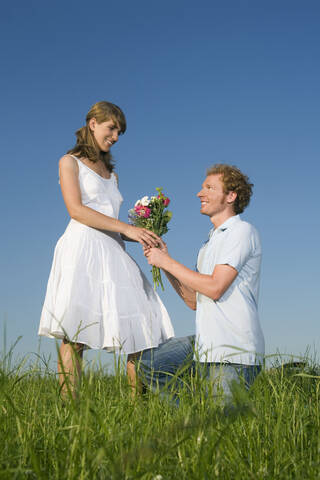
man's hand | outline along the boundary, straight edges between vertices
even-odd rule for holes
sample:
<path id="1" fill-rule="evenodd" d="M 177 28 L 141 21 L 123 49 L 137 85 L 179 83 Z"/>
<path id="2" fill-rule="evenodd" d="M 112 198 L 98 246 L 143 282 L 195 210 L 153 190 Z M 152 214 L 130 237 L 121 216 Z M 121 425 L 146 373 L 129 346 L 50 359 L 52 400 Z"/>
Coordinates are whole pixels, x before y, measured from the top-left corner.
<path id="1" fill-rule="evenodd" d="M 193 289 L 186 286 L 172 274 L 168 272 L 167 268 L 172 260 L 172 257 L 169 255 L 166 243 L 161 239 L 159 243 L 158 248 L 143 247 L 144 254 L 147 258 L 149 264 L 156 266 L 163 269 L 167 277 L 171 284 L 178 294 L 190 309 L 196 310 L 196 293 Z"/>
<path id="2" fill-rule="evenodd" d="M 169 257 L 169 255 L 158 248 L 151 248 L 144 254 L 147 258 L 149 264 L 160 268 L 164 268 L 166 261 Z"/>
<path id="3" fill-rule="evenodd" d="M 149 264 L 160 268 L 164 268 L 165 263 L 170 257 L 168 253 L 168 251 L 166 243 L 165 243 L 161 238 L 157 248 L 144 247 L 144 254 L 147 258 Z"/>
<path id="4" fill-rule="evenodd" d="M 160 238 L 162 237 L 158 237 L 159 239 L 157 245 L 155 245 L 156 247 L 165 253 L 169 253 L 168 252 L 167 244 Z M 144 246 L 143 248 L 143 252 L 146 257 L 147 257 L 150 252 L 151 246 Z"/>

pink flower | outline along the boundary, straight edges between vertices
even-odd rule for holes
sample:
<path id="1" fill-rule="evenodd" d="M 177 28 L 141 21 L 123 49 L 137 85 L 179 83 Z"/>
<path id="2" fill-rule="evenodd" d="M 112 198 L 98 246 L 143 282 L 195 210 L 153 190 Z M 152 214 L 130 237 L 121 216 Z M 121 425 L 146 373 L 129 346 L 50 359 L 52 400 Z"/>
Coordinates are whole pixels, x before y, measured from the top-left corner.
<path id="1" fill-rule="evenodd" d="M 149 218 L 151 213 L 151 209 L 147 207 L 145 207 L 140 211 L 144 211 L 143 217 L 145 218 Z"/>
<path id="2" fill-rule="evenodd" d="M 140 217 L 149 218 L 149 217 L 151 213 L 151 209 L 142 205 L 136 205 L 134 208 L 135 211 Z"/>
<path id="3" fill-rule="evenodd" d="M 166 196 L 163 200 L 164 206 L 167 207 L 169 205 L 170 201 L 171 200 L 167 197 Z"/>

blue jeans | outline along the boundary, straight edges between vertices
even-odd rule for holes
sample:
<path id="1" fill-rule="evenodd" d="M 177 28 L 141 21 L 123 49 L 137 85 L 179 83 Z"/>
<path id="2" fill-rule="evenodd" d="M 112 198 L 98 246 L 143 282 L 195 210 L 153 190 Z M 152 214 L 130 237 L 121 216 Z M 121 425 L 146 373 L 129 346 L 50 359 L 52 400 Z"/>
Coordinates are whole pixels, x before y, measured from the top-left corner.
<path id="1" fill-rule="evenodd" d="M 137 372 L 140 379 L 143 385 L 155 390 L 177 386 L 181 385 L 181 376 L 185 373 L 190 375 L 193 367 L 194 343 L 194 336 L 186 336 L 188 337 L 177 338 L 173 337 L 161 344 L 157 347 L 145 350 L 141 354 L 136 364 Z"/>
<path id="2" fill-rule="evenodd" d="M 261 365 L 252 365 L 229 363 L 207 362 L 209 363 L 201 364 L 201 374 L 206 377 L 212 386 L 212 392 L 213 396 L 218 397 L 222 395 L 224 396 L 225 401 L 232 400 L 232 386 L 234 382 L 243 386 L 247 390 L 248 390 L 261 370 Z"/>
<path id="3" fill-rule="evenodd" d="M 232 397 L 231 387 L 232 382 L 241 383 L 247 389 L 251 386 L 261 369 L 261 365 L 249 365 L 226 363 L 204 363 L 194 362 L 194 353 L 195 335 L 179 338 L 171 338 L 157 347 L 143 351 L 137 365 L 137 369 L 138 375 L 143 384 L 153 390 L 174 389 L 179 388 L 183 382 L 182 378 L 185 374 L 189 375 L 198 368 L 201 376 L 206 376 L 212 385 L 213 394 L 218 395 L 221 391 L 227 399 Z"/>

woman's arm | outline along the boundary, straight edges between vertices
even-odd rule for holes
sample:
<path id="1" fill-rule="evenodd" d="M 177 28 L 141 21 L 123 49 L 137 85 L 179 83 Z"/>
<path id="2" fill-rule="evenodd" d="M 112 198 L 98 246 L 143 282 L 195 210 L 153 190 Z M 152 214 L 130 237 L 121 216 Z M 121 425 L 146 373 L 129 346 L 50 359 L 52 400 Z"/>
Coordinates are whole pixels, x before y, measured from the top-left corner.
<path id="1" fill-rule="evenodd" d="M 121 233 L 130 239 L 137 241 L 144 246 L 156 246 L 159 240 L 158 236 L 152 232 L 145 229 L 129 225 L 117 219 L 105 215 L 88 207 L 83 205 L 81 199 L 81 194 L 78 177 L 79 172 L 79 168 L 75 159 L 67 154 L 60 159 L 59 164 L 60 182 L 63 198 L 67 209 L 71 218 L 85 225 L 98 229 Z"/>

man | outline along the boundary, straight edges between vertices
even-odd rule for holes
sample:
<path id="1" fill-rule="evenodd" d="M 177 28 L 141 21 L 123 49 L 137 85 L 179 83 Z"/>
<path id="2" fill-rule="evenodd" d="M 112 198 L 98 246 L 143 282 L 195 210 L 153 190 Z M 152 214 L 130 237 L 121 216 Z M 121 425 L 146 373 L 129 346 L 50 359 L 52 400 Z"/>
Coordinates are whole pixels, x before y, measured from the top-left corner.
<path id="1" fill-rule="evenodd" d="M 198 195 L 201 203 L 201 214 L 208 216 L 213 226 L 209 234 L 209 238 L 199 251 L 196 271 L 191 270 L 171 257 L 164 243 L 158 248 L 145 249 L 145 254 L 149 263 L 163 269 L 172 285 L 188 306 L 196 311 L 196 356 L 203 368 L 202 369 L 215 386 L 218 382 L 215 380 L 220 379 L 220 386 L 227 397 L 231 395 L 230 386 L 233 380 L 240 382 L 242 378 L 248 388 L 260 369 L 264 351 L 264 338 L 259 322 L 257 306 L 260 274 L 261 248 L 259 237 L 255 228 L 247 222 L 242 221 L 239 215 L 249 204 L 253 186 L 247 178 L 238 168 L 224 164 L 218 164 L 208 169 L 206 178 Z M 183 339 L 172 339 L 156 348 L 143 352 L 141 360 L 142 373 L 146 374 L 152 368 L 160 373 L 154 378 L 164 384 L 166 372 L 173 374 L 181 364 L 185 363 L 193 348 L 190 336 Z"/>

